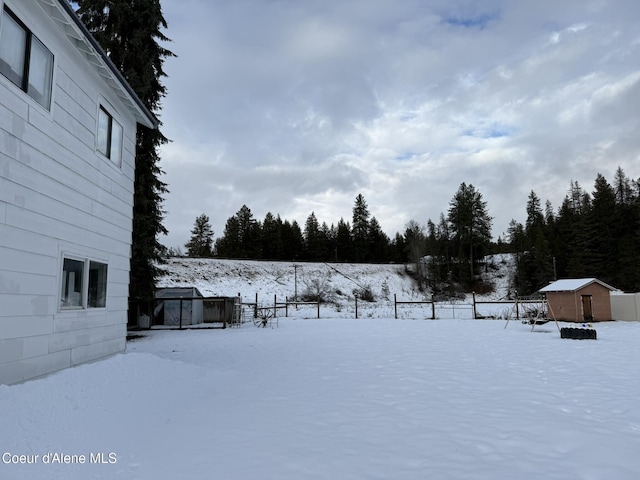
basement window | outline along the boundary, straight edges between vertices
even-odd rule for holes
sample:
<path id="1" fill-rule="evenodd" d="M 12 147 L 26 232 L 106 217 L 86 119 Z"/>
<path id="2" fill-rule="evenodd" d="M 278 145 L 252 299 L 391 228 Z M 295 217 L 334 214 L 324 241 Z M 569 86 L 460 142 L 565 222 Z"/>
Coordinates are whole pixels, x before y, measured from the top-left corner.
<path id="1" fill-rule="evenodd" d="M 100 106 L 98 113 L 97 150 L 117 165 L 120 166 L 121 162 L 122 154 L 123 128 L 104 107 Z"/>
<path id="2" fill-rule="evenodd" d="M 35 35 L 5 6 L 3 10 L 0 28 L 0 73 L 25 92 L 46 109 L 50 110 L 53 69 L 53 55 Z"/>
<path id="3" fill-rule="evenodd" d="M 107 272 L 108 268 L 107 264 L 87 259 L 70 258 L 66 257 L 63 260 L 60 304 L 61 310 L 93 308 L 102 308 L 106 307 L 107 282 Z"/>

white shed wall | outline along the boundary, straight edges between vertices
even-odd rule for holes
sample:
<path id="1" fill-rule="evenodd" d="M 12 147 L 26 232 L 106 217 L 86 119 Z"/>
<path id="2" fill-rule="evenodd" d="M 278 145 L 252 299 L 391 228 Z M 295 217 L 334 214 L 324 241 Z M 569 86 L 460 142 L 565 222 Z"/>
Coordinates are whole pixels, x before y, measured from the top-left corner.
<path id="1" fill-rule="evenodd" d="M 54 70 L 51 107 L 49 112 L 0 74 L 0 384 L 10 384 L 120 352 L 125 349 L 133 193 L 134 159 L 136 123 L 134 115 L 62 33 L 61 27 L 40 7 L 40 1 L 0 0 L 0 11 L 5 3 L 46 46 L 54 54 Z M 106 308 L 60 310 L 60 295 L 63 257 L 65 253 L 108 264 Z M 96 151 L 97 115 L 100 103 L 105 106 L 124 129 L 122 165 L 118 166 Z"/>

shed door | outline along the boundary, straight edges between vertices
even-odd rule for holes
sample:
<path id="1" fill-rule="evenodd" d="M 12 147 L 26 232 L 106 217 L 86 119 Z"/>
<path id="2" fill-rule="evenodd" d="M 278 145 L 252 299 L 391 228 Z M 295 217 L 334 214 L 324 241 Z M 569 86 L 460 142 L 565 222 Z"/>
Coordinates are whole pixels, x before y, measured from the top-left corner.
<path id="1" fill-rule="evenodd" d="M 592 299 L 592 295 L 581 295 L 582 303 L 582 308 L 584 321 L 593 321 Z"/>

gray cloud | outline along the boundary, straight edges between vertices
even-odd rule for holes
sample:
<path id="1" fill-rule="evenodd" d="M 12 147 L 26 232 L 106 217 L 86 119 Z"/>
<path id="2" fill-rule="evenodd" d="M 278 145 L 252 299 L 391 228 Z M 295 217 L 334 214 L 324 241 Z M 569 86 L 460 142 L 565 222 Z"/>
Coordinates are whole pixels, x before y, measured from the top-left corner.
<path id="1" fill-rule="evenodd" d="M 638 176 L 639 146 L 637 109 L 640 103 L 640 38 L 635 23 L 640 7 L 635 1 L 568 0 L 564 2 L 487 0 L 420 1 L 354 0 L 345 2 L 244 0 L 234 2 L 188 0 L 163 3 L 172 48 L 180 57 L 166 61 L 168 95 L 162 114 L 165 134 L 174 141 L 162 150 L 162 164 L 171 193 L 166 197 L 168 246 L 184 244 L 197 214 L 208 213 L 217 236 L 222 233 L 225 220 L 246 203 L 260 220 L 269 211 L 302 223 L 311 212 L 329 224 L 350 216 L 355 196 L 362 192 L 385 231 L 393 236 L 409 219 L 437 221 L 461 182 L 473 183 L 487 200 L 496 236 L 505 231 L 511 218 L 524 219 L 526 198 L 531 189 L 558 208 L 572 179 L 591 189 L 598 171 L 610 180 L 619 164 L 631 176 Z"/>

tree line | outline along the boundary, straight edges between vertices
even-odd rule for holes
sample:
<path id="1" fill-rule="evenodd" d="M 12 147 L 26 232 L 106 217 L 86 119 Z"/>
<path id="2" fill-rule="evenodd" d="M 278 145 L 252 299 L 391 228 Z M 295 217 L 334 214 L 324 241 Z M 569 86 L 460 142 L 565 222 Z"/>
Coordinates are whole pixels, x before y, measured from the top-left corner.
<path id="1" fill-rule="evenodd" d="M 597 278 L 616 288 L 628 291 L 640 291 L 640 194 L 640 180 L 633 181 L 618 167 L 612 185 L 601 173 L 596 176 L 593 193 L 589 194 L 575 181 L 571 181 L 569 190 L 556 213 L 548 200 L 542 208 L 541 200 L 533 191 L 529 194 L 526 209 L 527 218 L 524 225 L 512 219 L 508 232 L 508 249 L 516 255 L 517 269 L 514 286 L 519 292 L 528 293 L 534 292 L 555 279 L 566 278 Z"/>
<path id="2" fill-rule="evenodd" d="M 283 220 L 279 214 L 267 213 L 262 221 L 256 219 L 248 206 L 243 205 L 237 213 L 227 219 L 222 236 L 213 241 L 213 235 L 208 216 L 202 214 L 195 221 L 190 240 L 185 245 L 188 256 L 248 259 L 352 262 L 359 263 L 370 262 L 374 263 L 395 261 L 404 262 L 404 238 L 399 234 L 392 240 L 385 234 L 375 216 L 371 216 L 367 203 L 363 195 L 356 196 L 351 222 L 342 218 L 335 224 L 319 223 L 314 211 L 309 215 L 301 228 L 297 221 Z"/>
<path id="3" fill-rule="evenodd" d="M 263 221 L 255 219 L 249 207 L 244 204 L 235 215 L 227 219 L 222 236 L 214 241 L 208 216 L 202 214 L 195 221 L 190 240 L 185 244 L 187 255 L 195 257 L 209 257 L 276 260 L 319 261 L 365 263 L 409 263 L 417 265 L 414 271 L 421 282 L 426 282 L 421 267 L 423 257 L 428 254 L 430 245 L 423 227 L 413 220 L 408 223 L 403 233 L 398 232 L 392 239 L 384 232 L 376 217 L 371 215 L 365 198 L 360 193 L 355 200 L 350 221 L 341 218 L 336 224 L 320 223 L 313 211 L 307 218 L 302 228 L 296 221 L 283 220 L 279 215 L 267 213 Z M 462 183 L 451 201 L 447 217 L 440 215 L 449 243 L 446 249 L 449 268 L 454 269 L 453 278 L 466 284 L 470 283 L 479 262 L 488 251 L 491 244 L 491 218 L 481 194 L 474 186 Z M 442 243 L 445 237 L 439 236 L 437 242 Z"/>
<path id="4" fill-rule="evenodd" d="M 513 253 L 516 259 L 516 269 L 512 283 L 512 294 L 530 295 L 555 279 L 594 277 L 626 291 L 640 291 L 640 181 L 629 179 L 619 167 L 612 186 L 601 174 L 597 176 L 592 194 L 587 193 L 576 181 L 570 182 L 570 187 L 557 213 L 547 199 L 544 209 L 538 195 L 532 190 L 527 199 L 525 224 L 512 220 L 505 238 L 492 242 L 492 220 L 482 195 L 473 185 L 462 183 L 449 203 L 447 213 L 441 213 L 437 223 L 429 219 L 424 226 L 413 220 L 409 221 L 403 233 L 398 232 L 391 238 L 384 233 L 376 217 L 372 216 L 362 193 L 356 197 L 350 221 L 341 218 L 336 224 L 320 223 L 313 211 L 307 218 L 303 226 L 270 213 L 261 221 L 254 217 L 249 207 L 243 205 L 238 212 L 227 220 L 222 236 L 214 241 L 208 218 L 204 213 L 196 219 L 189 242 L 185 245 L 188 256 L 296 261 L 316 261 L 385 263 L 389 262 L 416 265 L 413 270 L 419 283 L 435 294 L 464 290 L 480 292 L 490 287 L 479 281 L 485 255 L 492 253 Z"/>

